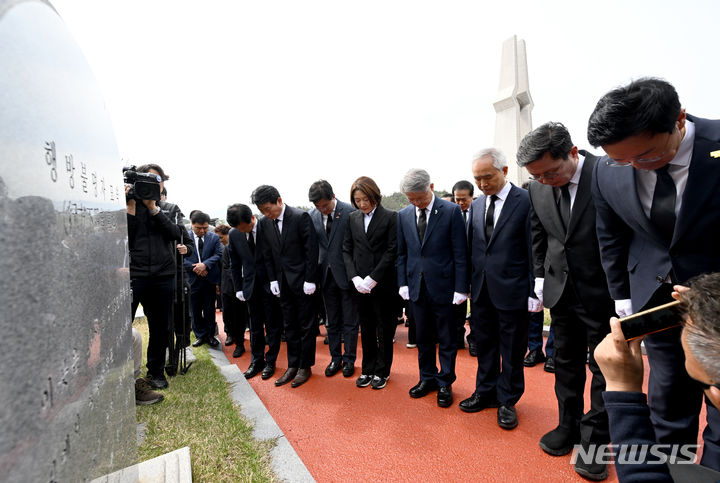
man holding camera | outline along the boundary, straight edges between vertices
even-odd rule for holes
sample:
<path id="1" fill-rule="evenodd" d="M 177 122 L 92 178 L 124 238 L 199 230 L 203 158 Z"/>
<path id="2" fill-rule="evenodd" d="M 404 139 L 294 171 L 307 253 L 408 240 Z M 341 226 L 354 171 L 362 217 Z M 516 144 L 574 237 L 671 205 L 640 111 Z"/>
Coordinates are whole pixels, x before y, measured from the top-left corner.
<path id="1" fill-rule="evenodd" d="M 147 380 L 153 389 L 162 389 L 169 386 L 164 374 L 165 364 L 165 350 L 168 344 L 176 271 L 175 249 L 186 255 L 188 248 L 177 243 L 183 239 L 184 228 L 182 224 L 183 215 L 176 205 L 160 201 L 160 194 L 165 180 L 170 179 L 158 164 L 147 164 L 137 168 L 134 173 L 131 169 L 125 172 L 125 185 L 130 263 L 130 272 L 132 295 L 132 314 L 133 318 L 139 304 L 143 304 L 143 309 L 148 321 L 149 335 L 147 354 Z M 155 176 L 142 176 L 148 173 Z"/>

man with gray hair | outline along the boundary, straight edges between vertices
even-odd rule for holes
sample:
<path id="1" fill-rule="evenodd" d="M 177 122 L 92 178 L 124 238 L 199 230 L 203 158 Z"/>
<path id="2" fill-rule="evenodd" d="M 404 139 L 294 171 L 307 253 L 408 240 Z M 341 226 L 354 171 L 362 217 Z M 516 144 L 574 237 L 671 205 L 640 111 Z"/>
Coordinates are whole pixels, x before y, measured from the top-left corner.
<path id="1" fill-rule="evenodd" d="M 466 303 L 468 289 L 465 227 L 459 206 L 436 197 L 433 192 L 434 187 L 427 172 L 420 169 L 410 169 L 401 181 L 401 189 L 411 204 L 398 213 L 398 277 L 399 293 L 402 298 L 410 301 L 416 325 L 420 382 L 410 389 L 410 397 L 420 398 L 437 389 L 437 402 L 440 407 L 449 407 L 453 400 L 451 385 L 456 380 L 455 365 L 457 352 L 456 333 L 453 317 L 453 305 Z M 440 371 L 436 365 L 435 342 L 437 337 Z"/>
<path id="2" fill-rule="evenodd" d="M 644 375 L 641 337 L 626 343 L 619 319 L 614 318 L 610 320 L 611 332 L 595 349 L 595 358 L 606 379 L 606 390 L 603 395 L 609 416 L 609 427 L 615 458 L 615 467 L 620 481 L 644 481 L 661 482 L 684 481 L 720 481 L 720 473 L 705 466 L 691 464 L 687 461 L 679 461 L 689 450 L 691 454 L 697 447 L 694 441 L 687 445 L 673 444 L 671 450 L 667 456 L 669 444 L 658 444 L 657 438 L 646 396 L 642 391 Z M 684 371 L 703 391 L 707 403 L 713 407 L 720 405 L 720 273 L 713 273 L 700 276 L 689 283 L 690 287 L 675 285 L 672 297 L 681 301 L 681 308 L 685 315 L 682 321 L 681 341 L 684 360 Z"/>
<path id="3" fill-rule="evenodd" d="M 490 407 L 498 408 L 497 422 L 502 429 L 514 429 L 518 424 L 515 406 L 524 392 L 523 360 L 527 343 L 528 311 L 542 311 L 542 306 L 531 291 L 532 279 L 530 253 L 529 199 L 526 191 L 507 182 L 506 177 L 508 169 L 505 157 L 500 151 L 490 148 L 482 151 L 475 156 L 472 166 L 473 178 L 483 194 L 472 203 L 469 233 L 472 270 L 471 287 L 471 322 L 477 345 L 478 363 L 475 393 L 460 403 L 460 409 L 466 412 L 476 412 Z"/>

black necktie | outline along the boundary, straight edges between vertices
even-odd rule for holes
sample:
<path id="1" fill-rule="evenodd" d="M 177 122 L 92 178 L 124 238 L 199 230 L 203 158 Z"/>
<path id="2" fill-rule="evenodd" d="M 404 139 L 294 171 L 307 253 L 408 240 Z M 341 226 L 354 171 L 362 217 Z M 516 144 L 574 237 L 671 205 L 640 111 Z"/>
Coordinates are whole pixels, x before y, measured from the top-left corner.
<path id="1" fill-rule="evenodd" d="M 498 198 L 497 195 L 491 195 L 490 202 L 487 210 L 485 222 L 485 231 L 486 241 L 489 241 L 492 235 L 494 228 L 494 221 L 495 203 Z"/>
<path id="2" fill-rule="evenodd" d="M 275 219 L 274 221 L 273 219 L 274 230 L 277 237 L 279 243 L 281 240 L 281 233 L 279 227 L 279 219 Z"/>
<path id="3" fill-rule="evenodd" d="M 652 201 L 650 216 L 651 221 L 658 229 L 668 243 L 672 240 L 674 230 L 675 220 L 676 188 L 673 180 L 668 171 L 669 164 L 655 170 L 657 175 L 657 179 Z"/>
<path id="4" fill-rule="evenodd" d="M 420 214 L 418 218 L 417 225 L 418 232 L 419 238 L 422 244 L 427 226 L 426 209 L 420 209 Z"/>
<path id="5" fill-rule="evenodd" d="M 326 234 L 328 238 L 329 239 L 331 231 L 332 221 L 332 214 L 331 212 L 328 216 L 327 214 L 326 229 Z"/>
<path id="6" fill-rule="evenodd" d="M 248 242 L 250 250 L 253 255 L 255 254 L 255 241 L 253 232 L 252 231 L 248 233 Z"/>
<path id="7" fill-rule="evenodd" d="M 462 213 L 464 221 L 464 224 L 467 225 L 467 210 L 463 210 Z"/>
<path id="8" fill-rule="evenodd" d="M 198 262 L 201 262 L 202 260 L 202 256 L 204 245 L 203 239 L 202 237 L 198 237 Z"/>
<path id="9" fill-rule="evenodd" d="M 561 194 L 559 202 L 559 206 L 561 218 L 566 229 L 569 227 L 569 223 L 571 214 L 571 199 L 569 191 L 570 182 L 560 188 Z"/>

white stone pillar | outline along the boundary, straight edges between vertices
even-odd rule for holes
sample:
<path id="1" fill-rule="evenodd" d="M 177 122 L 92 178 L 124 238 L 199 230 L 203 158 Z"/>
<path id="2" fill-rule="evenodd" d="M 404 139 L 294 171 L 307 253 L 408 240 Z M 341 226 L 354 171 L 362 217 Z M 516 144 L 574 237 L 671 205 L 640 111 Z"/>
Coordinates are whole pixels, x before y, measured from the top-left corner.
<path id="1" fill-rule="evenodd" d="M 534 105 L 529 90 L 526 50 L 524 40 L 519 40 L 514 35 L 503 43 L 502 52 L 499 90 L 493 105 L 496 112 L 495 140 L 494 146 L 505 154 L 508 160 L 508 179 L 518 186 L 528 179 L 527 170 L 518 168 L 516 162 L 516 154 L 519 143 L 526 134 L 532 130 L 532 123 L 531 112 Z"/>

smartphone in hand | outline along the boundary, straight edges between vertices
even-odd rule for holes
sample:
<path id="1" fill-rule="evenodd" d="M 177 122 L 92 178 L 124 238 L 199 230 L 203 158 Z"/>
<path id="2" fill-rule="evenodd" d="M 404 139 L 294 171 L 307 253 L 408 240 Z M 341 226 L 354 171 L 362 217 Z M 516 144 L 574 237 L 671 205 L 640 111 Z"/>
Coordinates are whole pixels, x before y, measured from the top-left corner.
<path id="1" fill-rule="evenodd" d="M 658 332 L 671 328 L 680 326 L 683 316 L 680 310 L 680 301 L 674 301 L 632 315 L 624 318 L 619 319 L 624 336 L 627 341 L 633 340 L 646 335 Z"/>

